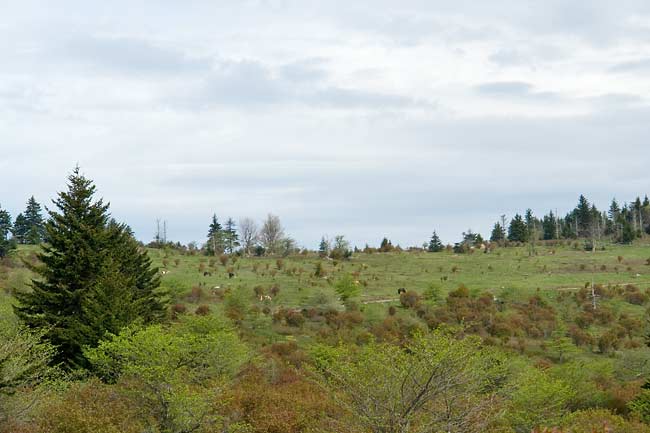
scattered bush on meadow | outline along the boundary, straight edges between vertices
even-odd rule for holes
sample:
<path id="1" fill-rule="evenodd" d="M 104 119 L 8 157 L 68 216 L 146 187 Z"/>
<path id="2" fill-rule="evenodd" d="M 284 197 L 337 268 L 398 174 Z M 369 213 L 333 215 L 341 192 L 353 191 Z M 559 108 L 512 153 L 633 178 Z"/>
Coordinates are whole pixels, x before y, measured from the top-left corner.
<path id="1" fill-rule="evenodd" d="M 639 288 L 630 284 L 625 286 L 624 291 L 623 297 L 625 301 L 631 304 L 638 305 L 644 305 L 648 300 L 648 296 L 644 293 L 640 292 Z"/>
<path id="2" fill-rule="evenodd" d="M 171 309 L 172 313 L 172 317 L 176 318 L 178 316 L 177 315 L 186 313 L 187 309 L 186 305 L 182 303 L 177 303 L 173 305 L 172 305 Z"/>
<path id="3" fill-rule="evenodd" d="M 259 285 L 258 285 L 253 288 L 254 293 L 257 298 L 263 297 L 265 293 L 265 290 L 263 286 Z"/>
<path id="4" fill-rule="evenodd" d="M 319 386 L 286 367 L 281 367 L 279 371 L 270 377 L 268 370 L 255 367 L 246 371 L 229 394 L 227 401 L 227 410 L 234 416 L 233 420 L 251 428 L 241 431 L 259 433 L 303 433 L 309 431 L 345 431 L 345 412 L 331 400 L 330 395 L 324 394 Z"/>
<path id="5" fill-rule="evenodd" d="M 188 294 L 186 298 L 188 302 L 193 303 L 197 303 L 203 299 L 204 297 L 204 292 L 201 286 L 193 286 L 191 289 L 190 293 Z"/>
<path id="6" fill-rule="evenodd" d="M 198 306 L 195 311 L 195 314 L 201 316 L 205 316 L 209 315 L 211 311 L 209 306 L 205 304 L 201 304 L 203 305 Z"/>
<path id="7" fill-rule="evenodd" d="M 69 433 L 76 432 L 99 433 L 140 433 L 147 429 L 146 421 L 136 409 L 136 402 L 131 399 L 125 389 L 103 384 L 94 378 L 85 383 L 74 383 L 60 395 L 52 394 L 42 403 L 32 422 L 7 426 L 9 430 L 3 430 L 0 426 L 0 431 L 8 433 Z"/>
<path id="8" fill-rule="evenodd" d="M 295 327 L 300 327 L 304 324 L 305 320 L 305 318 L 301 312 L 293 311 L 289 311 L 284 314 L 285 321 L 288 326 Z"/>
<path id="9" fill-rule="evenodd" d="M 421 299 L 420 295 L 416 292 L 412 290 L 407 291 L 400 294 L 400 302 L 403 307 L 412 309 L 416 308 L 419 304 Z"/>

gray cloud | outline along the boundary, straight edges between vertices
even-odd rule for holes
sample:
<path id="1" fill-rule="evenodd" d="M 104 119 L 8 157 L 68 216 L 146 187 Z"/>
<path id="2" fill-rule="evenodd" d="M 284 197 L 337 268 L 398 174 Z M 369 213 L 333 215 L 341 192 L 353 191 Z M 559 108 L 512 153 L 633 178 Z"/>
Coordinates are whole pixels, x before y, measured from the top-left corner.
<path id="1" fill-rule="evenodd" d="M 215 71 L 207 76 L 198 88 L 188 93 L 174 95 L 168 102 L 173 105 L 179 100 L 181 105 L 190 108 L 205 109 L 216 106 L 229 106 L 241 108 L 277 105 L 305 105 L 315 107 L 335 107 L 349 109 L 364 108 L 368 109 L 433 108 L 435 104 L 415 100 L 407 96 L 354 89 L 348 89 L 328 84 L 327 74 L 323 69 L 316 68 L 311 58 L 304 61 L 283 65 L 275 70 L 257 61 L 222 62 L 217 65 Z"/>
<path id="2" fill-rule="evenodd" d="M 310 82 L 319 81 L 327 78 L 327 73 L 323 68 L 323 67 L 327 60 L 320 58 L 308 58 L 282 65 L 279 69 L 282 77 L 289 81 L 300 82 Z"/>
<path id="3" fill-rule="evenodd" d="M 611 72 L 618 73 L 624 73 L 628 72 L 635 73 L 647 73 L 650 69 L 650 58 L 645 58 L 643 59 L 620 63 L 613 66 L 609 69 Z"/>
<path id="4" fill-rule="evenodd" d="M 65 54 L 73 61 L 93 66 L 99 69 L 126 74 L 175 74 L 193 72 L 199 72 L 203 73 L 211 69 L 211 60 L 204 58 L 194 58 L 177 50 L 162 46 L 158 46 L 144 39 L 128 37 L 104 37 L 77 35 L 64 43 Z"/>
<path id="5" fill-rule="evenodd" d="M 27 0 L 6 6 L 0 53 L 4 61 L 0 73 L 0 168 L 12 184 L 0 192 L 0 202 L 15 215 L 32 193 L 44 203 L 65 186 L 65 175 L 78 162 L 112 204 L 113 215 L 131 224 L 140 238 L 150 240 L 156 218 L 168 219 L 170 236 L 183 241 L 202 240 L 210 215 L 262 218 L 269 211 L 280 215 L 289 232 L 303 244 L 314 247 L 322 234 L 345 233 L 355 244 L 376 243 L 385 235 L 404 245 L 419 244 L 435 229 L 450 243 L 469 227 L 486 235 L 494 218 L 530 207 L 538 214 L 556 206 L 561 213 L 572 207 L 581 192 L 603 206 L 615 194 L 622 202 L 643 193 L 648 184 L 647 127 L 649 93 L 645 77 L 650 4 L 643 0 L 538 1 L 498 0 L 493 2 L 412 0 L 267 2 L 193 0 L 190 5 L 148 0 L 102 4 L 65 0 L 52 10 L 36 0 Z M 639 58 L 609 68 L 612 59 L 629 59 L 632 52 Z"/>
<path id="6" fill-rule="evenodd" d="M 517 65 L 526 64 L 530 62 L 530 58 L 526 55 L 515 49 L 500 49 L 489 56 L 489 60 L 499 65 L 504 66 Z"/>
<path id="7" fill-rule="evenodd" d="M 557 100 L 561 98 L 559 94 L 552 92 L 543 92 L 535 91 L 533 85 L 529 83 L 521 81 L 504 81 L 500 82 L 492 82 L 484 83 L 475 87 L 477 93 L 485 96 L 499 98 L 526 98 L 549 101 Z"/>
<path id="8" fill-rule="evenodd" d="M 504 96 L 526 96 L 530 94 L 533 88 L 531 84 L 525 82 L 513 81 L 508 82 L 491 82 L 482 84 L 476 87 L 477 91 L 482 94 L 489 95 Z"/>

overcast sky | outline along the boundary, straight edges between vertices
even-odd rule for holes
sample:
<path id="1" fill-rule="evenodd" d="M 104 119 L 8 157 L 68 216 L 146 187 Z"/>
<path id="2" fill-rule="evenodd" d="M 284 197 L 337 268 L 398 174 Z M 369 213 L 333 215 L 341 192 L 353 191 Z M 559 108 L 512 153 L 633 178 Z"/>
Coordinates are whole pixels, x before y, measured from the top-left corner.
<path id="1" fill-rule="evenodd" d="M 156 218 L 168 220 L 168 238 L 183 241 L 203 241 L 213 211 L 222 219 L 248 216 L 261 220 L 269 211 L 280 216 L 287 230 L 300 244 L 314 249 L 322 235 L 343 234 L 359 246 L 377 244 L 384 235 L 403 245 L 422 244 L 435 228 L 446 242 L 455 242 L 468 227 L 485 235 L 503 212 L 509 216 L 530 206 L 538 214 L 557 208 L 561 214 L 571 209 L 581 192 L 604 208 L 615 195 L 622 203 L 650 191 L 650 4 L 647 0 L 447 1 L 420 0 L 324 1 L 243 0 L 169 1 L 0 1 L 0 205 L 16 215 L 31 194 L 44 204 L 65 187 L 66 176 L 77 163 L 110 203 L 114 217 L 131 225 L 139 238 L 148 242 L 154 234 Z"/>

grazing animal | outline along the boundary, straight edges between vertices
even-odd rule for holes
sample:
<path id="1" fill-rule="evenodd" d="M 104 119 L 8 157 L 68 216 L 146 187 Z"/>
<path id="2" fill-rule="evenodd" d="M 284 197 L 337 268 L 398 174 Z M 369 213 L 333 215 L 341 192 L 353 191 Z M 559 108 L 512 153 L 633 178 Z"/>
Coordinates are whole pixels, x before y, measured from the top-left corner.
<path id="1" fill-rule="evenodd" d="M 228 276 L 231 280 L 235 275 L 234 273 L 230 272 L 229 271 Z"/>
<path id="2" fill-rule="evenodd" d="M 270 300 L 272 300 L 271 296 L 267 295 L 264 295 L 264 300 L 272 301 Z"/>
<path id="3" fill-rule="evenodd" d="M 208 276 L 212 276 L 211 272 L 205 271 L 203 274 L 204 277 Z"/>
<path id="4" fill-rule="evenodd" d="M 170 272 L 167 270 L 161 270 L 161 274 L 164 275 L 168 274 Z"/>
<path id="5" fill-rule="evenodd" d="M 404 288 L 399 288 L 397 292 L 399 296 L 400 295 L 403 293 L 406 293 L 406 289 Z"/>

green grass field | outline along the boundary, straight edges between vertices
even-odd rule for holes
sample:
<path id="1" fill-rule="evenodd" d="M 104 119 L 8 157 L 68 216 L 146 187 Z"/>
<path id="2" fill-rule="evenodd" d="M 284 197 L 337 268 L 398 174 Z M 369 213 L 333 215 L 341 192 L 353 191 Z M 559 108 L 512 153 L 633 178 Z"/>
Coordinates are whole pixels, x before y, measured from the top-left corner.
<path id="1" fill-rule="evenodd" d="M 223 265 L 218 258 L 201 255 L 187 255 L 171 250 L 148 250 L 155 266 L 161 270 L 161 285 L 170 292 L 173 301 L 186 304 L 191 312 L 199 304 L 207 304 L 218 315 L 222 302 L 216 294 L 237 291 L 250 301 L 251 306 L 278 308 L 308 308 L 325 302 L 332 306 L 342 309 L 334 288 L 335 282 L 346 274 L 352 274 L 362 290 L 359 302 L 367 320 L 371 322 L 383 318 L 389 305 L 399 305 L 397 289 L 401 287 L 421 293 L 432 284 L 437 285 L 443 294 L 463 284 L 476 294 L 488 292 L 498 297 L 507 297 L 513 301 L 522 301 L 536 293 L 554 305 L 559 292 L 573 291 L 591 282 L 604 285 L 633 284 L 643 289 L 650 287 L 650 266 L 646 263 L 650 255 L 650 244 L 640 243 L 630 246 L 610 245 L 594 253 L 569 246 L 538 246 L 536 255 L 530 256 L 526 247 L 498 248 L 490 253 L 454 254 L 450 252 L 432 253 L 421 252 L 357 253 L 349 260 L 337 261 L 322 259 L 313 253 L 280 258 L 238 258 Z M 9 303 L 11 289 L 24 290 L 32 275 L 17 259 L 13 266 L 0 268 L 0 284 L 4 289 L 3 304 Z M 607 304 L 616 311 L 623 309 L 640 316 L 645 307 L 628 304 L 619 300 L 610 300 Z M 268 296 L 273 286 L 279 288 L 279 294 L 260 301 L 253 291 L 256 286 L 261 286 Z M 35 254 L 36 247 L 22 247 L 13 255 L 26 259 Z M 322 264 L 326 275 L 319 277 L 313 275 L 318 263 Z M 201 298 L 191 297 L 192 288 L 200 288 Z M 228 271 L 233 271 L 235 277 L 229 278 Z"/>
<path id="2" fill-rule="evenodd" d="M 282 289 L 277 301 L 293 306 L 303 306 L 315 291 L 332 289 L 330 283 L 346 273 L 355 273 L 355 277 L 363 286 L 361 300 L 368 301 L 397 297 L 396 290 L 401 287 L 418 291 L 424 290 L 433 281 L 449 291 L 463 284 L 475 291 L 488 291 L 496 294 L 505 289 L 512 289 L 517 295 L 527 296 L 539 289 L 551 293 L 559 289 L 582 287 L 588 282 L 605 285 L 625 284 L 650 285 L 650 266 L 646 263 L 650 256 L 650 245 L 640 244 L 633 246 L 610 245 L 604 251 L 588 252 L 567 247 L 538 247 L 536 256 L 529 256 L 526 247 L 501 248 L 489 254 L 480 253 L 466 254 L 413 252 L 356 254 L 348 261 L 323 260 L 314 255 L 283 257 L 280 270 L 276 258 L 239 258 L 234 265 L 229 261 L 225 267 L 216 258 L 197 255 L 191 256 L 150 249 L 150 255 L 155 265 L 168 272 L 162 276 L 162 284 L 176 294 L 181 294 L 200 284 L 225 288 L 251 288 L 257 285 L 268 286 L 277 285 Z M 323 263 L 327 278 L 315 278 L 313 274 L 318 262 Z M 235 278 L 229 280 L 227 270 L 234 267 Z M 211 276 L 203 277 L 203 271 L 212 272 Z"/>

